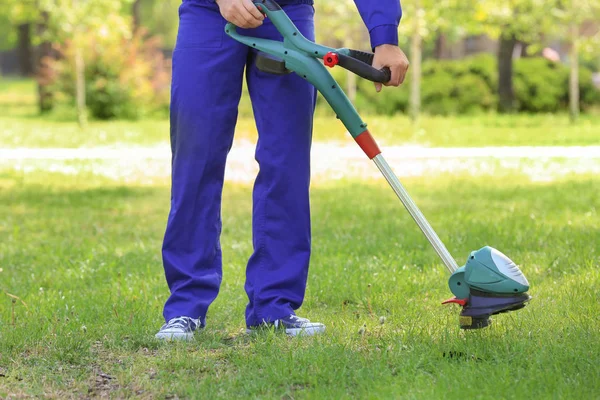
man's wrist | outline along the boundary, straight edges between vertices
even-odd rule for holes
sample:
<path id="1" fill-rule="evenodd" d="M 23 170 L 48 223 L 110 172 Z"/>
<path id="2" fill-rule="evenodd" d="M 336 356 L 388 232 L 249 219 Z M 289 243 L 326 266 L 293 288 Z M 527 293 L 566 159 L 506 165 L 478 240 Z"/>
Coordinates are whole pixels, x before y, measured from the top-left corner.
<path id="1" fill-rule="evenodd" d="M 398 46 L 398 26 L 390 24 L 391 25 L 381 25 L 371 29 L 370 34 L 371 47 L 373 51 L 378 47 L 382 45 L 387 44 L 391 45 Z"/>

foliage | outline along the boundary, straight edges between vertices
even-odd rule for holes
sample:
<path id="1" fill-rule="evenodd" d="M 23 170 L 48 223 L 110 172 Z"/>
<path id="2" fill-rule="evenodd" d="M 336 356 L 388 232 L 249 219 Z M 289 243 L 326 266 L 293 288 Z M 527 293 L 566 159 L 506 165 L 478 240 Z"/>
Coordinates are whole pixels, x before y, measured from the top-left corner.
<path id="1" fill-rule="evenodd" d="M 7 14 L 0 12 L 0 51 L 14 48 L 16 44 L 16 30 L 9 19 Z"/>
<path id="2" fill-rule="evenodd" d="M 528 114 L 505 115 L 487 114 L 453 116 L 449 117 L 429 116 L 420 120 L 418 128 L 413 127 L 406 116 L 398 115 L 391 117 L 374 114 L 371 102 L 377 101 L 381 95 L 393 100 L 403 89 L 385 89 L 377 95 L 372 85 L 365 88 L 365 95 L 359 97 L 358 109 L 378 141 L 387 145 L 398 145 L 413 144 L 423 146 L 448 147 L 513 146 L 582 146 L 599 144 L 600 116 L 589 113 L 582 115 L 580 125 L 570 125 L 567 116 L 561 113 L 555 115 L 541 114 L 534 115 Z M 164 118 L 159 119 L 147 118 L 137 121 L 91 121 L 86 131 L 79 130 L 73 119 L 73 107 L 59 107 L 50 115 L 35 118 L 36 102 L 36 92 L 33 80 L 0 80 L 0 148 L 30 147 L 57 148 L 68 148 L 123 145 L 134 146 L 147 146 L 168 145 L 169 121 Z M 321 101 L 314 123 L 313 140 L 354 146 L 341 121 L 337 120 L 328 106 Z M 257 139 L 256 124 L 250 116 L 240 119 L 236 125 L 235 139 L 243 142 L 255 143 Z M 245 108 L 251 103 L 247 97 L 241 100 Z M 367 95 L 372 95 L 370 102 L 366 102 Z M 382 106 L 389 104 L 386 100 L 381 102 Z M 384 110 L 392 113 L 396 110 Z"/>
<path id="3" fill-rule="evenodd" d="M 518 60 L 515 64 L 515 92 L 519 110 L 527 112 L 554 112 L 567 109 L 568 103 L 568 92 L 569 70 L 568 66 L 552 62 L 542 58 L 526 58 Z M 580 79 L 579 84 L 582 101 L 580 106 L 584 109 L 600 103 L 600 91 L 592 84 L 592 72 L 584 68 L 580 68 Z"/>
<path id="4" fill-rule="evenodd" d="M 534 112 L 553 112 L 566 107 L 564 101 L 568 80 L 568 68 L 542 58 L 521 59 L 515 63 L 514 80 L 516 98 L 518 103 L 518 107 L 521 111 Z"/>
<path id="5" fill-rule="evenodd" d="M 410 36 L 416 33 L 425 40 L 433 38 L 440 33 L 445 33 L 450 39 L 461 37 L 465 34 L 473 30 L 472 26 L 473 22 L 473 11 L 478 1 L 474 0 L 405 0 L 401 2 L 405 18 L 404 22 L 400 24 L 399 29 L 400 34 L 404 36 Z M 415 24 L 410 22 L 416 19 L 419 21 Z"/>
<path id="6" fill-rule="evenodd" d="M 318 10 L 315 16 L 317 27 L 317 42 L 336 47 L 344 47 L 364 49 L 370 51 L 368 33 L 353 0 L 322 0 L 317 4 Z"/>
<path id="7" fill-rule="evenodd" d="M 120 118 L 135 119 L 153 112 L 166 110 L 169 101 L 170 62 L 163 57 L 160 48 L 160 42 L 155 38 L 146 38 L 144 30 L 139 30 L 132 38 L 127 34 L 105 34 L 106 30 L 97 32 L 88 32 L 79 38 L 88 50 L 84 53 L 87 103 L 92 117 L 99 119 L 107 119 Z M 59 79 L 55 88 L 73 102 L 75 95 L 74 78 L 73 47 L 69 41 L 62 48 L 63 58 L 54 65 L 59 72 Z"/>
<path id="8" fill-rule="evenodd" d="M 126 34 L 128 27 L 127 20 L 121 15 L 121 11 L 125 5 L 130 4 L 133 0 L 40 0 L 40 9 L 46 11 L 50 15 L 49 32 L 53 42 L 61 42 L 65 40 L 75 41 L 79 40 L 79 35 L 91 30 L 101 30 L 120 31 L 114 34 Z M 110 20 L 111 25 L 107 25 Z M 85 41 L 84 37 L 81 41 Z"/>
<path id="9" fill-rule="evenodd" d="M 495 58 L 488 54 L 480 54 L 460 60 L 426 60 L 423 65 L 422 91 L 423 111 L 435 115 L 444 115 L 470 113 L 495 109 L 497 101 L 496 91 L 498 78 Z M 568 109 L 568 66 L 538 57 L 521 58 L 515 62 L 515 91 L 518 103 L 518 110 L 526 112 L 554 112 Z M 403 87 L 396 89 L 388 88 L 379 94 L 375 94 L 370 83 L 363 80 L 359 81 L 356 105 L 365 112 L 389 115 L 399 112 L 406 112 L 408 108 L 408 86 L 412 77 L 409 73 Z M 580 67 L 580 88 L 582 99 L 582 106 L 584 110 L 600 103 L 600 92 L 593 84 L 591 71 L 584 67 Z M 342 83 L 345 78 L 341 73 L 335 76 Z"/>
<path id="10" fill-rule="evenodd" d="M 17 26 L 24 23 L 30 23 L 35 22 L 38 15 L 38 12 L 34 2 L 30 1 L 14 0 L 2 0 L 0 3 L 0 51 L 15 48 L 17 39 L 16 30 Z"/>
<path id="11" fill-rule="evenodd" d="M 146 0 L 141 2 L 141 20 L 142 24 L 148 31 L 151 35 L 160 37 L 164 46 L 171 49 L 174 48 L 177 34 L 178 22 L 178 8 L 182 0 Z"/>
<path id="12" fill-rule="evenodd" d="M 579 50 L 582 56 L 588 59 L 597 57 L 598 51 L 600 48 L 600 29 L 597 25 L 600 20 L 600 0 L 572 0 L 568 1 L 562 0 L 554 0 L 556 6 L 552 8 L 552 15 L 556 22 L 552 27 L 551 33 L 555 36 L 563 38 L 568 38 L 571 42 L 575 40 L 579 42 Z M 570 30 L 573 24 L 586 28 L 575 37 L 569 37 L 573 35 Z"/>
<path id="13" fill-rule="evenodd" d="M 472 27 L 474 28 L 473 33 L 485 33 L 497 39 L 501 35 L 513 35 L 519 40 L 531 43 L 539 43 L 545 33 L 551 32 L 555 22 L 550 11 L 553 7 L 552 1 L 542 0 L 515 0 L 507 1 L 484 0 L 476 2 L 475 9 L 475 16 Z"/>

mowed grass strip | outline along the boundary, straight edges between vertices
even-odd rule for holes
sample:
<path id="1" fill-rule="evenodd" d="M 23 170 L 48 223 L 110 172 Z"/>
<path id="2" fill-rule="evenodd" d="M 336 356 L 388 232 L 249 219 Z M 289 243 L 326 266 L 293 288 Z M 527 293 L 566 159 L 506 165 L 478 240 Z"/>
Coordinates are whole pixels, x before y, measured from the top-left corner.
<path id="1" fill-rule="evenodd" d="M 362 115 L 370 131 L 381 145 L 417 145 L 435 147 L 533 146 L 577 146 L 600 145 L 600 117 L 594 114 L 583 115 L 578 124 L 571 124 L 566 114 L 511 115 L 481 114 L 460 116 L 424 116 L 416 126 L 405 116 L 378 116 Z M 137 121 L 91 121 L 85 130 L 79 129 L 73 108 L 58 107 L 56 111 L 43 117 L 37 115 L 35 84 L 28 80 L 6 80 L 0 80 L 0 147 L 8 148 L 23 147 L 69 147 L 120 146 L 142 146 L 165 145 L 169 144 L 169 124 L 166 118 L 150 118 Z M 320 96 L 318 109 L 314 125 L 314 140 L 352 144 L 353 140 Z M 235 139 L 256 142 L 257 132 L 252 116 L 250 100 L 243 96 L 240 105 L 240 118 L 236 127 Z M 409 90 L 404 88 L 384 90 Z"/>
<path id="2" fill-rule="evenodd" d="M 307 297 L 300 314 L 327 323 L 327 332 L 322 337 L 293 339 L 269 333 L 251 337 L 244 335 L 244 268 L 251 251 L 251 186 L 226 185 L 223 208 L 224 279 L 221 291 L 208 316 L 208 326 L 192 343 L 160 344 L 152 338 L 162 323 L 161 310 L 168 293 L 161 266 L 160 249 L 169 203 L 168 186 L 120 186 L 100 177 L 43 173 L 24 175 L 4 171 L 0 181 L 0 397 L 26 396 L 64 398 L 95 396 L 158 398 L 386 398 L 596 398 L 600 390 L 600 351 L 600 282 L 598 244 L 600 240 L 600 179 L 595 176 L 579 176 L 553 182 L 532 183 L 517 174 L 500 178 L 457 176 L 405 180 L 405 184 L 460 264 L 466 260 L 469 252 L 487 244 L 495 246 L 519 263 L 532 285 L 533 300 L 524 310 L 494 317 L 492 327 L 467 333 L 458 329 L 458 306 L 440 306 L 449 295 L 446 270 L 384 180 L 319 183 L 312 188 L 313 254 Z"/>

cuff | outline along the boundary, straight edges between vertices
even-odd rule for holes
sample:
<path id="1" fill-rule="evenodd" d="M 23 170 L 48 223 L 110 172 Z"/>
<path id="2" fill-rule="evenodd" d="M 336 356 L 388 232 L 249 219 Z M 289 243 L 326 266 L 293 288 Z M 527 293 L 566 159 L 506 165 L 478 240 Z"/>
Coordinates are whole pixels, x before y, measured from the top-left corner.
<path id="1" fill-rule="evenodd" d="M 398 26 L 390 24 L 388 25 L 380 25 L 370 30 L 370 36 L 371 46 L 373 50 L 378 46 L 384 44 L 398 45 Z"/>

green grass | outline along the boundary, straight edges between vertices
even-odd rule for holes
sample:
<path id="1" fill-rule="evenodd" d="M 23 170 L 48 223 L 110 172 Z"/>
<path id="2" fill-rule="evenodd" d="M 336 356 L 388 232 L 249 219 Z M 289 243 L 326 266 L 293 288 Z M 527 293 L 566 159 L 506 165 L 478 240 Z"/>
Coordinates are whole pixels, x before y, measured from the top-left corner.
<path id="1" fill-rule="evenodd" d="M 0 77 L 0 116 L 9 116 L 13 117 L 28 116 L 35 114 L 36 110 L 36 86 L 35 81 L 28 79 L 18 79 L 14 78 L 10 79 Z"/>
<path id="2" fill-rule="evenodd" d="M 167 185 L 123 186 L 91 175 L 23 174 L 7 171 L 0 173 L 0 339 L 0 397 L 75 398 L 94 396 L 157 398 L 364 398 L 449 399 L 476 398 L 564 398 L 597 399 L 600 392 L 600 278 L 598 244 L 600 240 L 600 179 L 596 176 L 579 176 L 548 183 L 533 183 L 521 176 L 488 177 L 449 176 L 406 180 L 405 184 L 456 258 L 463 262 L 469 251 L 491 243 L 519 263 L 532 284 L 532 303 L 523 310 L 495 317 L 492 327 L 472 332 L 459 331 L 457 306 L 441 306 L 439 302 L 449 296 L 446 272 L 408 215 L 383 181 L 344 181 L 315 183 L 312 193 L 314 249 L 307 298 L 300 314 L 325 322 L 328 330 L 322 337 L 294 339 L 268 333 L 251 338 L 243 335 L 244 267 L 251 250 L 251 187 L 227 184 L 223 207 L 224 278 L 221 293 L 209 312 L 208 328 L 188 344 L 159 344 L 151 338 L 161 324 L 161 309 L 167 294 L 160 258 L 160 246 L 168 209 L 169 193 Z"/>
<path id="3" fill-rule="evenodd" d="M 578 125 L 571 125 L 567 115 L 523 115 L 504 116 L 490 115 L 443 117 L 424 117 L 416 127 L 404 116 L 387 117 L 377 116 L 363 116 L 371 131 L 381 145 L 394 145 L 415 144 L 428 146 L 459 147 L 543 145 L 548 146 L 600 145 L 600 117 L 596 115 L 583 115 Z M 112 121 L 108 122 L 92 121 L 86 130 L 81 130 L 76 123 L 72 110 L 61 108 L 56 113 L 42 118 L 36 115 L 35 101 L 35 85 L 29 80 L 0 81 L 0 147 L 66 147 L 122 145 L 151 145 L 168 143 L 169 125 L 167 119 L 153 119 L 138 121 Z M 321 107 L 315 122 L 315 141 L 333 141 L 347 144 L 352 141 L 342 124 Z M 255 141 L 257 134 L 252 118 L 240 118 L 237 127 L 236 138 Z M 247 111 L 250 107 L 249 100 L 243 97 L 240 107 Z"/>

